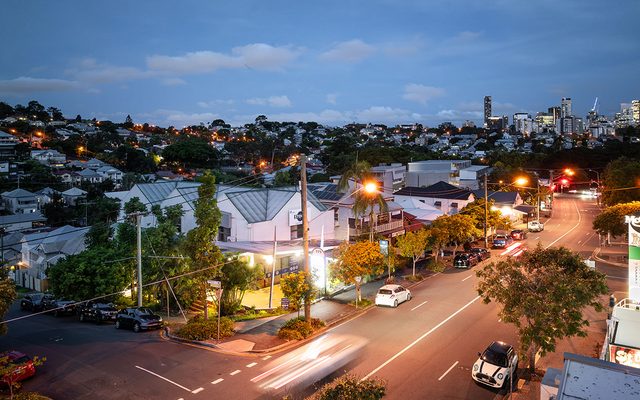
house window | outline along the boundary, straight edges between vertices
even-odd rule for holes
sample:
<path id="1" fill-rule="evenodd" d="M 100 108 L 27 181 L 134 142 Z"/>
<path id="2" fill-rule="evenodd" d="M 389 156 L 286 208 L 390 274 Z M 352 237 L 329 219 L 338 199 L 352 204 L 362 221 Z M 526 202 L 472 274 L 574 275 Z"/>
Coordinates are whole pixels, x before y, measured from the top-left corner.
<path id="1" fill-rule="evenodd" d="M 434 203 L 434 207 L 439 208 L 441 208 L 442 204 L 441 205 L 441 201 L 435 201 Z"/>
<path id="2" fill-rule="evenodd" d="M 420 202 L 425 203 L 427 202 L 424 200 L 419 200 Z"/>
<path id="3" fill-rule="evenodd" d="M 338 208 L 335 208 L 333 209 L 334 213 L 334 222 L 336 222 L 336 224 L 339 220 L 339 215 Z"/>
<path id="4" fill-rule="evenodd" d="M 301 224 L 297 225 L 294 225 L 290 227 L 291 229 L 291 239 L 298 239 L 303 237 L 303 225 Z"/>
<path id="5" fill-rule="evenodd" d="M 451 208 L 458 208 L 458 203 L 456 202 L 452 202 L 451 204 Z"/>

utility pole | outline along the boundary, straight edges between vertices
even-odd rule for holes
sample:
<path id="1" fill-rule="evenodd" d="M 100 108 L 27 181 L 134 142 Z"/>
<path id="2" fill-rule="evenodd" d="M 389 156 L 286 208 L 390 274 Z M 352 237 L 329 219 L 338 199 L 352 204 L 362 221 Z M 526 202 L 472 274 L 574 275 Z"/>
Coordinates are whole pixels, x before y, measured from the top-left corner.
<path id="1" fill-rule="evenodd" d="M 272 260 L 271 277 L 269 297 L 269 309 L 273 309 L 272 299 L 273 301 L 273 295 L 275 276 L 276 252 L 277 254 L 277 226 L 274 226 L 274 236 L 273 251 L 272 255 L 273 259 Z"/>
<path id="2" fill-rule="evenodd" d="M 304 271 L 306 275 L 306 279 L 309 280 L 310 273 L 309 252 L 309 239 L 308 224 L 307 201 L 307 189 L 306 166 L 306 155 L 301 153 L 300 160 L 301 184 L 301 206 L 302 214 L 303 236 L 303 247 L 304 267 Z M 307 295 L 304 300 L 305 321 L 310 322 L 311 320 L 311 298 Z M 311 285 L 311 282 L 306 282 L 310 285 Z"/>
<path id="3" fill-rule="evenodd" d="M 142 269 L 141 246 L 141 224 L 142 216 L 146 213 L 140 212 L 136 212 L 128 215 L 130 217 L 136 217 L 137 245 L 137 250 L 136 254 L 137 266 L 137 291 L 138 307 L 142 307 Z"/>
<path id="4" fill-rule="evenodd" d="M 485 202 L 484 207 L 485 205 L 484 216 L 484 236 L 485 248 L 487 249 L 489 248 L 488 241 L 487 233 L 488 227 L 488 190 L 487 173 L 485 173 L 484 176 L 484 198 Z"/>

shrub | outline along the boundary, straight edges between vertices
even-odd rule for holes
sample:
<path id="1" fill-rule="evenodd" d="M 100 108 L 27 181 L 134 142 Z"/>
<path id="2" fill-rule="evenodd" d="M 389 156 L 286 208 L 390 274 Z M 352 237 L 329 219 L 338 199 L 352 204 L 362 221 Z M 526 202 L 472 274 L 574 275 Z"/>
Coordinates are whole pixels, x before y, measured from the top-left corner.
<path id="1" fill-rule="evenodd" d="M 379 379 L 369 379 L 362 381 L 356 376 L 347 374 L 322 387 L 316 394 L 309 398 L 309 400 L 349 400 L 353 399 L 368 400 L 378 400 L 384 397 L 386 390 L 386 382 Z"/>
<path id="2" fill-rule="evenodd" d="M 286 322 L 278 331 L 278 337 L 282 339 L 291 340 L 300 340 L 308 337 L 316 330 L 320 329 L 325 325 L 323 321 L 312 317 L 311 322 L 305 321 L 304 317 L 296 317 Z"/>
<path id="3" fill-rule="evenodd" d="M 205 320 L 202 316 L 198 315 L 190 319 L 187 324 L 180 328 L 176 333 L 177 336 L 188 340 L 202 341 L 217 338 L 217 318 Z M 222 317 L 220 320 L 220 336 L 221 338 L 233 336 L 234 332 L 234 321 L 227 317 Z"/>
<path id="4" fill-rule="evenodd" d="M 404 278 L 411 282 L 417 282 L 422 280 L 425 278 L 421 275 L 423 274 L 418 274 L 414 275 L 409 275 Z"/>
<path id="5" fill-rule="evenodd" d="M 440 260 L 436 263 L 434 259 L 430 259 L 432 260 L 429 260 L 426 266 L 427 268 L 428 269 L 434 272 L 440 272 L 444 271 L 446 267 L 445 263 Z"/>

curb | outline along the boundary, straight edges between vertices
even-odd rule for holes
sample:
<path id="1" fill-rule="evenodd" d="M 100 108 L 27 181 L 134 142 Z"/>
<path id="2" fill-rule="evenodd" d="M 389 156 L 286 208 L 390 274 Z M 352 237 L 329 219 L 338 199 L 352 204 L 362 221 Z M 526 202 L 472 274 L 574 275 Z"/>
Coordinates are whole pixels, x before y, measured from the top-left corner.
<path id="1" fill-rule="evenodd" d="M 599 255 L 601 251 L 601 247 L 597 247 L 592 256 L 596 260 L 600 262 L 622 268 L 627 268 L 628 266 L 627 264 L 614 262 L 606 260 L 603 259 L 599 257 Z"/>

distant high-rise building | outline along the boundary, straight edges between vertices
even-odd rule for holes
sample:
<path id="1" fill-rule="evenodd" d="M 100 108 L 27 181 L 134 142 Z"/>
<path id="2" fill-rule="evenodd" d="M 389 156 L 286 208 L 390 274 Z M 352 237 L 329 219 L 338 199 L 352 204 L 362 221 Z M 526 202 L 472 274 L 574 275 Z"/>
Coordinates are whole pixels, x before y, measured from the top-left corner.
<path id="1" fill-rule="evenodd" d="M 632 119 L 635 126 L 640 126 L 640 100 L 632 100 L 631 109 Z"/>
<path id="2" fill-rule="evenodd" d="M 491 96 L 485 96 L 484 99 L 484 128 L 488 127 L 488 122 L 492 115 L 492 100 Z"/>
<path id="3" fill-rule="evenodd" d="M 526 113 L 515 113 L 513 116 L 513 124 L 516 132 L 521 133 L 525 135 L 530 135 L 532 127 L 532 119 L 530 114 Z"/>
<path id="4" fill-rule="evenodd" d="M 553 119 L 553 125 L 555 125 L 560 118 L 561 116 L 561 108 L 557 106 L 553 107 L 548 108 L 548 113 L 552 115 Z"/>
<path id="5" fill-rule="evenodd" d="M 567 97 L 568 98 L 562 98 L 561 107 L 561 118 L 563 118 L 568 117 L 572 115 L 572 103 L 571 98 Z"/>
<path id="6" fill-rule="evenodd" d="M 492 116 L 488 119 L 487 124 L 487 129 L 491 131 L 501 131 L 499 132 L 506 131 L 508 128 L 508 116 L 501 116 L 503 117 L 496 116 Z"/>

